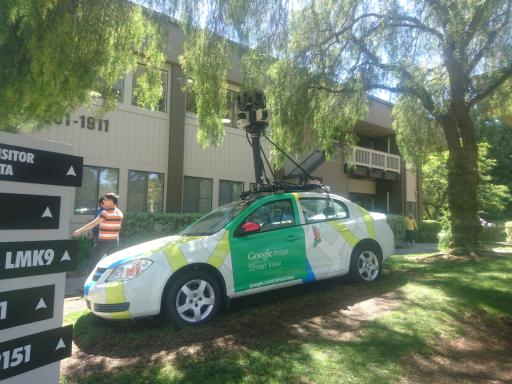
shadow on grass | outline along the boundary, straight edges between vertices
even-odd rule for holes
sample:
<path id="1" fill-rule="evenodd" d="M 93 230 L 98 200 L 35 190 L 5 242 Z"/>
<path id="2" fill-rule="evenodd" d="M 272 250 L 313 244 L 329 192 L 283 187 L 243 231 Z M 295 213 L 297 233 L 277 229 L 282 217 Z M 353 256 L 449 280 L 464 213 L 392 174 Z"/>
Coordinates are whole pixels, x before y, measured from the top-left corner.
<path id="1" fill-rule="evenodd" d="M 118 370 L 89 374 L 98 370 L 90 368 L 83 372 L 76 371 L 68 377 L 69 382 L 118 384 L 125 383 L 141 384 L 146 383 L 264 383 L 315 383 L 319 382 L 354 383 L 396 382 L 400 375 L 399 361 L 410 352 L 425 347 L 424 340 L 418 335 L 398 332 L 378 322 L 369 321 L 365 327 L 365 334 L 359 339 L 351 341 L 336 341 L 323 339 L 263 341 L 257 345 L 233 350 L 226 350 L 218 346 L 207 354 L 193 355 L 179 351 L 174 357 L 172 364 L 140 362 Z"/>
<path id="2" fill-rule="evenodd" d="M 143 357 L 158 353 L 176 353 L 183 349 L 193 349 L 199 346 L 202 351 L 207 352 L 234 345 L 238 348 L 252 348 L 269 340 L 297 338 L 297 324 L 302 324 L 301 332 L 305 335 L 314 334 L 326 329 L 335 329 L 339 333 L 352 331 L 358 328 L 365 319 L 359 319 L 339 313 L 354 305 L 372 299 L 379 298 L 389 293 L 397 291 L 407 281 L 397 276 L 384 275 L 382 279 L 374 284 L 366 285 L 354 284 L 345 279 L 334 279 L 301 286 L 292 287 L 233 300 L 229 310 L 221 314 L 210 323 L 197 327 L 178 328 L 171 324 L 158 318 L 134 321 L 123 321 L 111 322 L 100 319 L 89 313 L 78 318 L 74 326 L 74 341 L 81 351 L 90 355 L 118 358 Z"/>
<path id="3" fill-rule="evenodd" d="M 392 258 L 381 281 L 371 285 L 354 285 L 341 278 L 261 294 L 234 300 L 231 309 L 204 326 L 180 329 L 157 319 L 133 322 L 106 322 L 89 314 L 79 318 L 75 324 L 75 342 L 81 351 L 93 356 L 133 359 L 133 364 L 113 371 L 105 359 L 83 359 L 65 378 L 70 383 L 268 383 L 307 383 L 328 382 L 359 383 L 398 382 L 403 372 L 402 362 L 412 355 L 422 355 L 430 362 L 425 374 L 450 376 L 453 372 L 434 357 L 433 346 L 444 335 L 453 334 L 455 327 L 472 324 L 472 317 L 464 318 L 465 313 L 473 314 L 479 310 L 507 316 L 512 314 L 512 289 L 510 282 L 512 271 L 512 258 L 487 258 L 479 260 L 448 261 L 407 256 Z M 401 304 L 401 308 L 371 320 L 360 318 L 350 309 L 362 303 L 385 299 L 390 296 Z M 457 378 L 471 381 L 493 376 L 481 372 L 458 374 Z M 482 326 L 483 338 L 486 327 Z"/>

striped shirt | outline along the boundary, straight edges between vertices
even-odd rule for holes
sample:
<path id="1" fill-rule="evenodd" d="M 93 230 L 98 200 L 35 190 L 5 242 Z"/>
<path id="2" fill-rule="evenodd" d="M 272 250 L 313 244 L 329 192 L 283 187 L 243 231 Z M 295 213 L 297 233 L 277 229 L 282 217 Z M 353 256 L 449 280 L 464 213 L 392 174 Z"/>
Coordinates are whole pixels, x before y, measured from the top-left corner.
<path id="1" fill-rule="evenodd" d="M 104 219 L 99 226 L 99 240 L 119 240 L 119 233 L 121 229 L 123 217 L 122 211 L 117 208 L 112 208 L 110 209 L 106 209 L 101 212 L 99 216 Z"/>

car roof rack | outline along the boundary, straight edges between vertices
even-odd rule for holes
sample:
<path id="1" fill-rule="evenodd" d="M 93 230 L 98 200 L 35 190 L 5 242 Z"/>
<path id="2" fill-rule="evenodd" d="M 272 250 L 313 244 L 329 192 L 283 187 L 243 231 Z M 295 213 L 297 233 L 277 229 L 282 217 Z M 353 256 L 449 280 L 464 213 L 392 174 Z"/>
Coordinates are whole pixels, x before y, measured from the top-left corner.
<path id="1" fill-rule="evenodd" d="M 312 191 L 320 189 L 327 191 L 325 186 L 321 184 L 317 183 L 304 184 L 300 185 L 295 184 L 282 181 L 275 181 L 270 184 L 256 184 L 252 186 L 252 190 L 248 191 L 245 191 L 240 194 L 240 198 L 243 200 L 253 197 L 258 197 L 273 193 L 298 192 L 303 192 Z"/>

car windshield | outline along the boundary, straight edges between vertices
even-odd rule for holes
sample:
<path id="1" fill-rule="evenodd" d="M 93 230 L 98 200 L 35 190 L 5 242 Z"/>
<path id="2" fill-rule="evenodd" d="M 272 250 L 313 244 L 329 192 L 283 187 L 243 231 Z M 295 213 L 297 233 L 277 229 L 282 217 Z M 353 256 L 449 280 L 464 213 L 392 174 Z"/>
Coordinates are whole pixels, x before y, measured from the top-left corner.
<path id="1" fill-rule="evenodd" d="M 180 235 L 189 236 L 200 236 L 211 235 L 217 232 L 223 228 L 236 216 L 240 213 L 252 203 L 252 201 L 245 200 L 243 201 L 236 201 L 219 207 L 201 218 L 179 233 Z"/>

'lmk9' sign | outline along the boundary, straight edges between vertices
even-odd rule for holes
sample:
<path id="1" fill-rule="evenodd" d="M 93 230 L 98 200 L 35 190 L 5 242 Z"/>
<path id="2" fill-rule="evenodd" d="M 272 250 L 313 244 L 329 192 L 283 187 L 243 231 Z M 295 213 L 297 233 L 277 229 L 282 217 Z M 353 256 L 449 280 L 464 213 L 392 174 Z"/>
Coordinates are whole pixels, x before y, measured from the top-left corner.
<path id="1" fill-rule="evenodd" d="M 0 279 L 31 276 L 52 273 L 65 272 L 75 268 L 76 262 L 77 243 L 73 240 L 54 240 L 52 241 L 40 241 L 0 243 Z"/>

